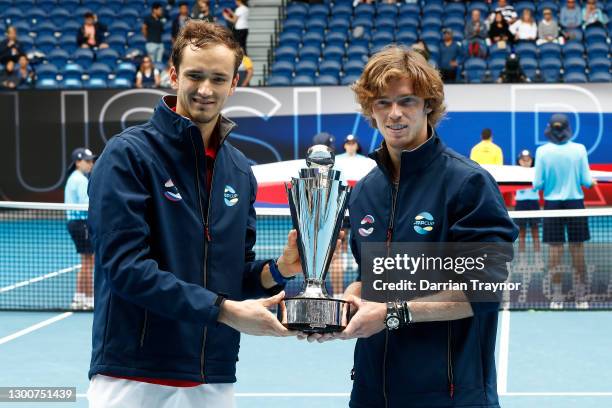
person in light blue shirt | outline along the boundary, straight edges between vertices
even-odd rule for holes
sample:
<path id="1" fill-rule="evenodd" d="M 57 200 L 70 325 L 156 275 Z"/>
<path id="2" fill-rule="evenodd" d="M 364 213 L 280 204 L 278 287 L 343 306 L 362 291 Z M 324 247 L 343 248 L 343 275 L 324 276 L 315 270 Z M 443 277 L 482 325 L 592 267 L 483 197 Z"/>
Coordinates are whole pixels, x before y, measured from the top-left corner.
<path id="1" fill-rule="evenodd" d="M 519 227 L 519 234 L 518 259 L 520 263 L 527 263 L 526 250 L 526 242 L 528 227 L 531 234 L 534 252 L 534 261 L 537 266 L 543 265 L 540 242 L 539 230 L 540 218 L 518 218 L 514 220 Z M 540 210 L 538 189 L 530 188 L 515 191 L 515 211 L 535 211 Z M 522 150 L 517 159 L 517 164 L 521 166 L 530 168 L 534 166 L 534 160 L 529 150 Z"/>
<path id="2" fill-rule="evenodd" d="M 77 309 L 91 309 L 93 305 L 93 283 L 94 253 L 87 225 L 87 211 L 68 210 L 66 214 L 68 222 L 67 227 L 76 249 L 81 259 L 81 265 L 77 277 L 76 288 L 71 307 Z M 89 181 L 88 176 L 92 170 L 96 156 L 87 148 L 76 148 L 72 154 L 72 163 L 70 167 L 71 172 L 67 180 L 64 193 L 64 203 L 69 204 L 88 204 L 89 200 L 87 190 Z"/>
<path id="3" fill-rule="evenodd" d="M 581 187 L 592 187 L 595 183 L 590 174 L 586 146 L 571 141 L 572 131 L 567 116 L 563 114 L 553 114 L 544 133 L 550 141 L 536 150 L 534 188 L 543 192 L 545 202 L 544 210 L 584 209 L 584 194 Z M 561 276 L 559 272 L 566 238 L 566 232 L 575 273 L 574 288 L 576 295 L 576 307 L 587 308 L 589 304 L 584 300 L 586 295 L 586 267 L 584 259 L 584 242 L 590 239 L 587 217 L 571 217 L 555 218 L 545 217 L 543 225 L 543 242 L 550 244 L 549 261 L 549 271 L 551 272 L 552 296 L 551 308 L 562 308 L 564 298 L 561 292 Z"/>

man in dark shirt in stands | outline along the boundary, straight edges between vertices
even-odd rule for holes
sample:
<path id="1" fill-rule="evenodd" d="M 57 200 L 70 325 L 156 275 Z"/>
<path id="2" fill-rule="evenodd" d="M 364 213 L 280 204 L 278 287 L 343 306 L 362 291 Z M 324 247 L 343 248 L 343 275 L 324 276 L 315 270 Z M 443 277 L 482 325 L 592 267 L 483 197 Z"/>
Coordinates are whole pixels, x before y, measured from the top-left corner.
<path id="1" fill-rule="evenodd" d="M 179 9 L 179 13 L 172 23 L 172 39 L 173 44 L 180 30 L 187 22 L 190 18 L 189 11 L 189 7 L 187 2 L 183 1 L 178 4 Z"/>
<path id="2" fill-rule="evenodd" d="M 146 40 L 146 49 L 147 53 L 151 58 L 154 63 L 162 62 L 163 59 L 164 47 L 162 40 L 163 29 L 164 29 L 162 20 L 163 12 L 162 5 L 158 2 L 154 2 L 151 7 L 151 15 L 144 18 L 142 29 L 142 32 Z"/>

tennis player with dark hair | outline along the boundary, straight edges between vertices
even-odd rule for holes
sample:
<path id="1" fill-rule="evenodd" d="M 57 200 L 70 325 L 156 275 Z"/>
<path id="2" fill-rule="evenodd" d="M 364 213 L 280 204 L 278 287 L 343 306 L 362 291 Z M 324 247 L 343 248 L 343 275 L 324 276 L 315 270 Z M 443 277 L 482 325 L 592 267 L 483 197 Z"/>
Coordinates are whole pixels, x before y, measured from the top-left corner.
<path id="1" fill-rule="evenodd" d="M 335 338 L 357 338 L 350 407 L 498 407 L 494 354 L 499 303 L 471 302 L 464 292 L 441 293 L 413 301 L 381 303 L 361 300 L 361 278 L 371 272 L 361 266 L 361 245 L 379 242 L 513 242 L 517 235 L 517 228 L 509 217 L 497 185 L 489 173 L 473 162 L 446 147 L 434 130 L 445 113 L 443 85 L 440 75 L 419 53 L 397 46 L 388 46 L 371 57 L 353 88 L 363 113 L 383 136 L 382 146 L 370 155 L 378 166 L 356 184 L 350 199 L 351 248 L 359 266 L 359 281 L 351 284 L 345 292 L 345 297 L 357 310 L 345 330 Z M 415 217 L 425 213 L 431 220 L 430 229 L 415 228 Z M 328 340 L 329 336 L 312 336 L 308 339 Z M 364 228 L 362 220 L 367 220 L 369 228 Z"/>
<path id="2" fill-rule="evenodd" d="M 544 210 L 577 209 L 584 209 L 584 195 L 582 187 L 590 188 L 596 184 L 590 173 L 587 151 L 584 145 L 571 141 L 573 134 L 567 115 L 558 113 L 552 115 L 544 132 L 549 142 L 536 149 L 534 188 L 544 192 Z M 569 242 L 569 248 L 575 273 L 573 285 L 577 308 L 588 308 L 586 277 L 586 266 L 584 258 L 584 242 L 590 240 L 590 235 L 587 217 L 552 218 L 546 217 L 543 224 L 543 242 L 550 244 L 548 263 L 552 289 L 550 307 L 554 309 L 563 308 L 562 278 L 559 269 L 562 260 L 565 241 Z"/>
<path id="3" fill-rule="evenodd" d="M 93 309 L 93 283 L 94 253 L 87 225 L 88 211 L 68 210 L 66 214 L 68 222 L 67 227 L 81 261 L 80 267 L 77 275 L 76 288 L 71 305 L 71 309 Z M 95 155 L 88 148 L 77 148 L 71 153 L 72 163 L 69 169 L 70 173 L 66 183 L 64 194 L 64 203 L 69 204 L 88 204 L 89 200 L 87 192 L 90 174 L 94 165 Z"/>
<path id="4" fill-rule="evenodd" d="M 90 223 L 96 255 L 95 304 L 89 396 L 90 407 L 234 407 L 233 387 L 241 332 L 256 335 L 293 336 L 267 308 L 281 302 L 285 281 L 301 271 L 294 230 L 289 234 L 288 243 L 278 261 L 254 259 L 256 182 L 246 157 L 228 142 L 234 123 L 220 114 L 228 97 L 233 94 L 239 80 L 237 70 L 242 58 L 241 49 L 228 29 L 202 21 L 192 19 L 180 32 L 173 46 L 170 77 L 177 96 L 163 96 L 149 122 L 125 130 L 110 140 L 100 158 L 90 184 Z"/>

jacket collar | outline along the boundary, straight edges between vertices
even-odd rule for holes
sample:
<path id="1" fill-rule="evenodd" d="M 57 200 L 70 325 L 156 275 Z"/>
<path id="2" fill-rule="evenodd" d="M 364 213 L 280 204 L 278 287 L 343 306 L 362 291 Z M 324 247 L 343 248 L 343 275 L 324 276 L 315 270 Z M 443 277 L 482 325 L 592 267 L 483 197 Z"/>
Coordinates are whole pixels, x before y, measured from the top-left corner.
<path id="1" fill-rule="evenodd" d="M 177 97 L 174 95 L 165 95 L 159 102 L 155 110 L 151 120 L 152 124 L 170 138 L 175 139 L 182 139 L 183 135 L 189 135 L 189 132 L 184 131 L 192 127 L 199 132 L 198 128 L 191 120 L 178 114 L 172 110 L 176 105 Z M 220 139 L 220 144 L 222 144 L 231 131 L 237 126 L 236 123 L 220 114 L 218 124 Z"/>
<path id="2" fill-rule="evenodd" d="M 427 167 L 444 149 L 445 145 L 434 130 L 429 127 L 428 132 L 430 136 L 428 140 L 416 149 L 410 151 L 406 150 L 402 151 L 401 156 L 400 180 L 404 179 L 410 175 L 420 171 Z M 383 140 L 381 147 L 375 151 L 369 154 L 369 157 L 376 161 L 379 167 L 391 180 L 391 173 L 392 166 L 390 157 L 385 143 Z"/>

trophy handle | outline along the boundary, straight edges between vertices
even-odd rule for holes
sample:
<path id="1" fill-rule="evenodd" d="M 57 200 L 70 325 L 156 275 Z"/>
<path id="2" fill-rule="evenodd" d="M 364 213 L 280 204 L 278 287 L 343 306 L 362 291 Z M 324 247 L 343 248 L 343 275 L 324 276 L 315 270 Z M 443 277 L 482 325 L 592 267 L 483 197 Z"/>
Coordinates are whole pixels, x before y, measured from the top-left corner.
<path id="1" fill-rule="evenodd" d="M 285 183 L 286 194 L 287 194 L 290 212 L 292 221 L 292 225 L 297 232 L 297 240 L 298 252 L 300 257 L 300 261 L 302 268 L 302 272 L 304 276 L 304 283 L 309 278 L 306 274 L 306 266 L 304 262 L 305 258 L 302 245 L 300 244 L 301 240 L 301 236 L 299 228 L 295 227 L 300 224 L 298 223 L 297 210 L 293 201 L 292 198 L 290 183 Z"/>

